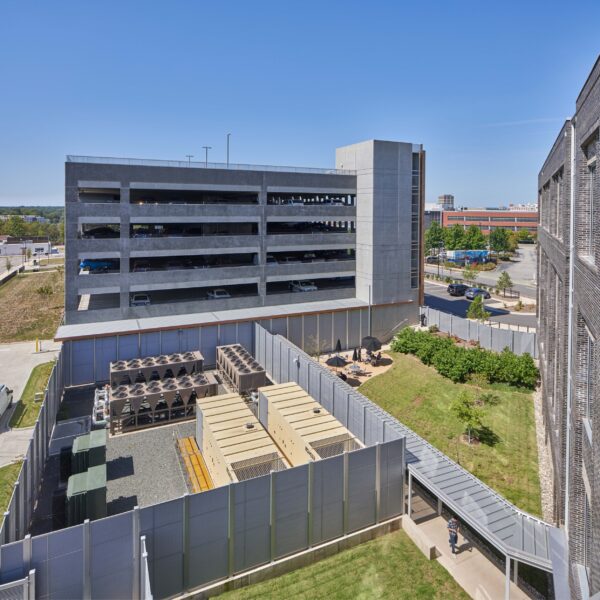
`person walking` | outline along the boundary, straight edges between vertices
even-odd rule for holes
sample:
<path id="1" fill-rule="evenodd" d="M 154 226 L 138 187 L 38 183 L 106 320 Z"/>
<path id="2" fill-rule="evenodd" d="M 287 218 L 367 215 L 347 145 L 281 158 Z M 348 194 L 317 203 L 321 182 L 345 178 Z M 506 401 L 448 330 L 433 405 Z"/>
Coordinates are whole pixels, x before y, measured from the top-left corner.
<path id="1" fill-rule="evenodd" d="M 453 557 L 457 555 L 456 548 L 458 541 L 459 523 L 456 517 L 452 516 L 448 522 L 447 527 L 449 534 L 449 542 Z"/>

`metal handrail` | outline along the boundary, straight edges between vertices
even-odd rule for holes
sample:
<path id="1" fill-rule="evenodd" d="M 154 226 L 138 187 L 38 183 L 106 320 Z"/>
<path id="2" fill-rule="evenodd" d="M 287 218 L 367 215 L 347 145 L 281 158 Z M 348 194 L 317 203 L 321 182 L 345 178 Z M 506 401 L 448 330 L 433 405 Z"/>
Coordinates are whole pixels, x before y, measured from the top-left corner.
<path id="1" fill-rule="evenodd" d="M 209 162 L 150 159 L 127 158 L 113 157 L 96 157 L 88 156 L 66 155 L 66 163 L 111 164 L 116 165 L 139 166 L 214 169 L 243 170 L 246 171 L 265 171 L 345 175 L 356 175 L 356 171 L 347 169 L 282 166 L 266 165 L 259 165 L 227 163 L 217 163 Z"/>

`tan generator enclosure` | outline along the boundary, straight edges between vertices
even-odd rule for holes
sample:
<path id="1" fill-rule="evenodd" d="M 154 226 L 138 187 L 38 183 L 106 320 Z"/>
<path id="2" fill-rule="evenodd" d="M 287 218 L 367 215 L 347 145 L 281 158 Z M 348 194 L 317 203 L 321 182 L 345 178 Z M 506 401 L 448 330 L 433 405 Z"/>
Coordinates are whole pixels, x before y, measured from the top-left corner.
<path id="1" fill-rule="evenodd" d="M 215 486 L 216 487 L 286 469 L 289 465 L 271 438 L 240 395 L 232 393 L 198 399 L 196 414 L 196 440 Z"/>
<path id="2" fill-rule="evenodd" d="M 330 413 L 296 383 L 292 382 L 259 388 L 259 419 L 284 454 L 292 466 L 304 464 L 311 460 L 318 460 L 363 447 L 362 443 Z"/>

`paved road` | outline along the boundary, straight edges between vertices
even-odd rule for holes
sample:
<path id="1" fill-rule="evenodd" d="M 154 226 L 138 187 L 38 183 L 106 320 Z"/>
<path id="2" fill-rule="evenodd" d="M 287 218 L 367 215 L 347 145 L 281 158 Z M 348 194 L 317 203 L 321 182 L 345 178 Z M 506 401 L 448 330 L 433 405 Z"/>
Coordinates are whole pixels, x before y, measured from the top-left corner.
<path id="1" fill-rule="evenodd" d="M 0 344 L 0 381 L 13 390 L 13 407 L 6 412 L 0 419 L 0 467 L 11 463 L 20 458 L 25 454 L 33 428 L 26 428 L 10 429 L 9 422 L 16 403 L 20 398 L 32 370 L 36 365 L 54 360 L 61 345 L 51 340 L 43 340 L 41 344 L 43 352 L 35 353 L 35 342 L 21 342 L 9 344 Z"/>
<path id="2" fill-rule="evenodd" d="M 508 272 L 514 284 L 514 289 L 520 292 L 522 296 L 536 300 L 537 294 L 536 279 L 535 281 L 537 264 L 536 259 L 536 246 L 532 244 L 521 244 L 517 252 L 517 259 L 513 262 L 499 262 L 497 268 L 492 272 L 481 272 L 477 278 L 477 282 L 487 285 L 495 285 L 501 272 L 506 271 Z M 462 279 L 462 273 L 459 269 L 451 271 L 440 266 L 439 273 L 444 276 L 449 275 L 456 279 Z M 426 272 L 433 274 L 438 274 L 438 269 L 437 265 L 425 265 Z"/>
<path id="3" fill-rule="evenodd" d="M 466 317 L 466 313 L 471 303 L 463 297 L 458 297 L 450 296 L 443 286 L 426 281 L 425 284 L 425 304 L 435 309 L 462 317 Z M 537 323 L 535 315 L 524 315 L 511 313 L 506 310 L 489 307 L 490 300 L 485 300 L 486 308 L 492 315 L 489 321 L 493 321 L 528 327 L 536 327 Z"/>

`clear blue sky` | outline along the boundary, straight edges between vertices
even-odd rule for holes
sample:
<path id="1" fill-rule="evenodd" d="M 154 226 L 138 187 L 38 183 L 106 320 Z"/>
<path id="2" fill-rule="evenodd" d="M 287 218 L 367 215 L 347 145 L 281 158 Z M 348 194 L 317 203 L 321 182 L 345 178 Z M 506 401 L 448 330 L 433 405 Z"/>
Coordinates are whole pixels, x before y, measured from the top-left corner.
<path id="1" fill-rule="evenodd" d="M 427 201 L 433 201 L 440 193 L 454 193 L 459 204 L 474 206 L 535 201 L 537 173 L 563 121 L 573 113 L 575 100 L 600 50 L 600 2 L 580 0 L 570 8 L 564 1 L 427 1 L 353 2 L 274 1 L 204 2 L 199 0 L 138 2 L 123 0 L 30 2 L 2 0 L 0 12 L 0 204 L 62 204 L 65 154 L 183 159 L 187 153 L 203 157 L 202 145 L 212 145 L 210 160 L 225 160 L 225 133 L 232 132 L 232 162 L 332 167 L 337 146 L 372 138 L 423 143 L 427 151 Z"/>

